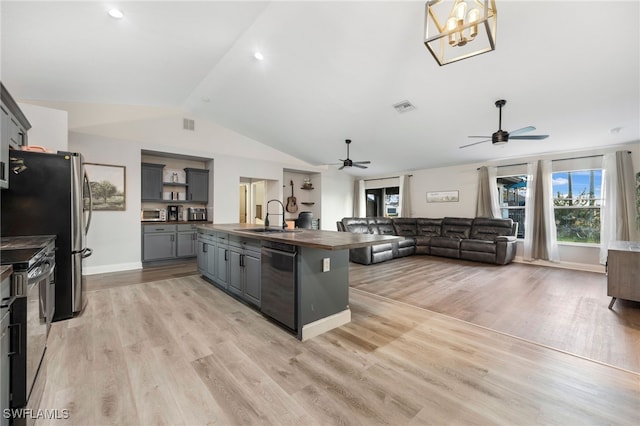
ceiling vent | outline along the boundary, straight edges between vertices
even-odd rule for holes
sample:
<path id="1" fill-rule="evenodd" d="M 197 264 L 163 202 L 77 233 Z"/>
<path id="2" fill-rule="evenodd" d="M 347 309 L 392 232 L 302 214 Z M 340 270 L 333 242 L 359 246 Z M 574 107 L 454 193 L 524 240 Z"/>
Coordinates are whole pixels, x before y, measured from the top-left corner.
<path id="1" fill-rule="evenodd" d="M 416 109 L 416 107 L 410 102 L 406 100 L 393 105 L 397 112 L 402 113 L 408 112 Z"/>
<path id="2" fill-rule="evenodd" d="M 184 118 L 183 121 L 183 129 L 185 130 L 194 131 L 195 129 L 195 121 L 192 119 Z"/>

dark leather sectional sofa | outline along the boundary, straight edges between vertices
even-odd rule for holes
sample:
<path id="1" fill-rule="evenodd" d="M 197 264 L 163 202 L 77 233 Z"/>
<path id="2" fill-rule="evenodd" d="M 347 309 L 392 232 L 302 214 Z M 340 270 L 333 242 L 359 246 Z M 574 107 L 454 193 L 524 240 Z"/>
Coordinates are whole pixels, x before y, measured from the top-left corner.
<path id="1" fill-rule="evenodd" d="M 367 218 L 352 218 L 337 221 L 338 231 L 357 233 L 365 233 L 402 236 L 403 240 L 391 243 L 384 243 L 350 250 L 350 261 L 363 264 L 370 264 L 415 254 L 425 254 L 504 265 L 512 262 L 516 252 L 516 239 L 518 224 L 511 219 L 465 218 L 446 217 L 442 218 L 387 218 L 383 217 Z"/>

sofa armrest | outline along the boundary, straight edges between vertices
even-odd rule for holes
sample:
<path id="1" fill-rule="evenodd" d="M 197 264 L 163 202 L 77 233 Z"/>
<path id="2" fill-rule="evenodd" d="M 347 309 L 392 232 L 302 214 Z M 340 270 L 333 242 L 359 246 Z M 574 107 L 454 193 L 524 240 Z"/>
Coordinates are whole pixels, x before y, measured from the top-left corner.
<path id="1" fill-rule="evenodd" d="M 517 238 L 514 236 L 498 236 L 495 238 L 495 242 L 513 242 L 517 241 Z"/>

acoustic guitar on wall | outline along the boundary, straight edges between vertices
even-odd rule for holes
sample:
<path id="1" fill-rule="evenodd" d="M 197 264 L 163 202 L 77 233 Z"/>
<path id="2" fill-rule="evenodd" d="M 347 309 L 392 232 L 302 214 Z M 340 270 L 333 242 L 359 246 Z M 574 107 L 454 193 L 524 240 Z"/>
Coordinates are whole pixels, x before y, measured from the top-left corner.
<path id="1" fill-rule="evenodd" d="M 291 187 L 291 192 L 292 192 L 291 196 L 287 198 L 286 209 L 286 211 L 290 213 L 294 213 L 298 211 L 297 201 L 294 195 L 293 188 L 293 182 L 291 179 L 290 183 Z"/>

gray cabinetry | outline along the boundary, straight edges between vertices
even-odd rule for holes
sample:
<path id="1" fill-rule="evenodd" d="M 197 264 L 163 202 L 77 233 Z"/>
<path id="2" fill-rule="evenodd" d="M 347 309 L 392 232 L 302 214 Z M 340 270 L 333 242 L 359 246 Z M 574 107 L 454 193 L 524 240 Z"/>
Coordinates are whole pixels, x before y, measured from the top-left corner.
<path id="1" fill-rule="evenodd" d="M 186 197 L 187 201 L 207 203 L 208 201 L 209 179 L 209 170 L 203 169 L 185 168 L 187 188 L 187 193 Z"/>
<path id="2" fill-rule="evenodd" d="M 197 234 L 196 226 L 189 224 L 178 224 L 177 227 L 177 234 L 176 241 L 177 245 L 176 250 L 176 257 L 191 257 L 196 256 Z"/>
<path id="3" fill-rule="evenodd" d="M 11 276 L 9 274 L 2 282 L 0 286 L 1 290 L 1 296 L 4 306 L 0 311 L 0 403 L 2 412 L 10 407 L 10 348 L 10 334 L 9 329 L 10 315 L 9 310 L 4 303 L 10 299 Z M 0 416 L 0 425 L 4 426 L 9 424 L 9 419 L 5 416 Z"/>
<path id="4" fill-rule="evenodd" d="M 229 285 L 228 289 L 242 298 L 260 307 L 260 290 L 261 276 L 260 267 L 261 245 L 260 240 L 248 239 L 231 236 L 229 244 L 230 257 L 229 268 Z"/>
<path id="5" fill-rule="evenodd" d="M 142 261 L 150 261 L 171 259 L 176 257 L 176 225 L 143 225 L 143 234 Z"/>
<path id="6" fill-rule="evenodd" d="M 218 233 L 216 240 L 215 267 L 215 281 L 223 288 L 228 288 L 229 265 L 230 257 L 229 252 L 228 235 Z"/>
<path id="7" fill-rule="evenodd" d="M 164 165 L 160 164 L 146 163 L 141 163 L 141 197 L 142 201 L 158 201 L 162 200 L 163 186 L 163 173 Z"/>
<path id="8" fill-rule="evenodd" d="M 197 261 L 198 271 L 203 275 L 212 280 L 215 280 L 216 272 L 216 233 L 206 234 L 202 233 L 198 234 L 197 255 Z"/>
<path id="9" fill-rule="evenodd" d="M 20 147 L 27 144 L 27 131 L 32 127 L 17 104 L 1 82 L 0 84 L 0 94 L 1 124 L 0 134 L 1 138 L 0 151 L 0 188 L 8 188 L 9 152 L 10 149 L 20 149 Z"/>

